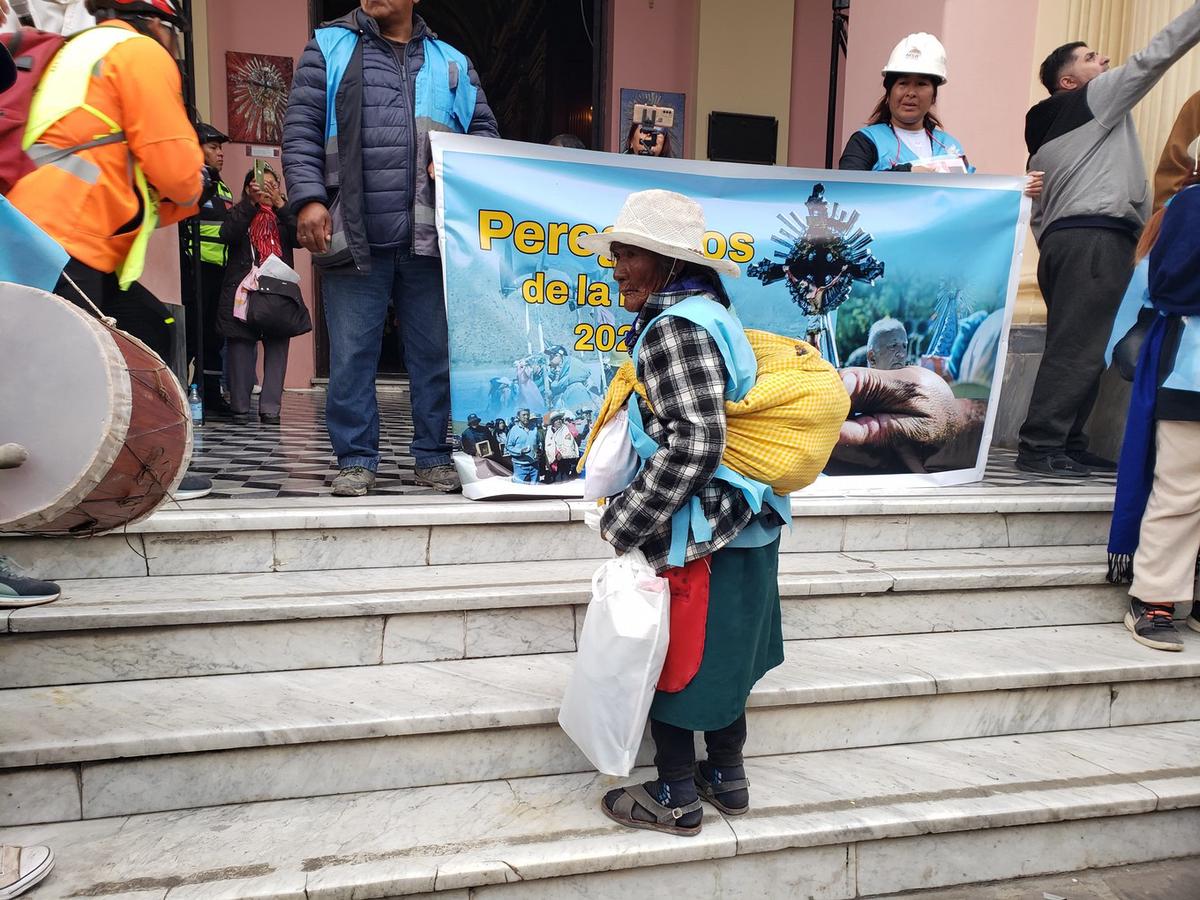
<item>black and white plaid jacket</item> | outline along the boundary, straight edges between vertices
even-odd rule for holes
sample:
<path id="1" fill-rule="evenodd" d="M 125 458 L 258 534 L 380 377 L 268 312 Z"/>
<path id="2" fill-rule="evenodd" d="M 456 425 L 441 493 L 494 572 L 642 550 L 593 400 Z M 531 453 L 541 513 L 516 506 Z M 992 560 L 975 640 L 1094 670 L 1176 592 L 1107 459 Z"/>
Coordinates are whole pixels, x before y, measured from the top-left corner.
<path id="1" fill-rule="evenodd" d="M 631 485 L 607 503 L 601 523 L 603 537 L 621 552 L 640 546 L 657 573 L 666 570 L 671 538 L 671 515 L 697 494 L 712 529 L 712 540 L 700 544 L 690 537 L 685 558 L 689 561 L 714 552 L 732 541 L 751 519 L 752 513 L 741 491 L 713 478 L 724 453 L 726 438 L 724 402 L 726 371 L 719 349 L 707 330 L 677 316 L 659 316 L 663 310 L 701 291 L 683 290 L 652 295 L 641 311 L 627 342 L 631 350 L 639 334 L 646 333 L 637 360 L 637 378 L 645 384 L 649 402 L 637 398 L 646 432 L 660 446 Z"/>

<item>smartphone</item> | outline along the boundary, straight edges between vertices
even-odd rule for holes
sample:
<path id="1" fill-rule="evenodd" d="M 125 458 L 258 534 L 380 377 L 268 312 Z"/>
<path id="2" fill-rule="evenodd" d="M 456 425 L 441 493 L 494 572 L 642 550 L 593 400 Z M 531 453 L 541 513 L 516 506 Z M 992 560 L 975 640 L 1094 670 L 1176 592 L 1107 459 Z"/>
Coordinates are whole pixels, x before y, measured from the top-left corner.
<path id="1" fill-rule="evenodd" d="M 264 189 L 265 173 L 271 170 L 268 161 L 264 159 L 256 159 L 254 162 L 254 180 L 260 189 Z"/>
<path id="2" fill-rule="evenodd" d="M 673 128 L 675 112 L 674 108 L 657 106 L 645 104 L 634 104 L 631 120 L 641 125 L 648 124 L 658 128 L 668 129 Z"/>

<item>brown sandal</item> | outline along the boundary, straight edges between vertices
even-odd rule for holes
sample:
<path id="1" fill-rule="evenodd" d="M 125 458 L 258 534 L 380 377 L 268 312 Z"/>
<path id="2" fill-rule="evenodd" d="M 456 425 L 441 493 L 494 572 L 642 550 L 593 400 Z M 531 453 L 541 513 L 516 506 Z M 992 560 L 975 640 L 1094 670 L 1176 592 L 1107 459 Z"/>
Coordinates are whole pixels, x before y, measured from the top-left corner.
<path id="1" fill-rule="evenodd" d="M 722 795 L 741 790 L 748 790 L 749 780 L 744 778 L 726 781 L 716 785 L 711 784 L 703 775 L 699 765 L 695 766 L 694 780 L 700 798 L 711 804 L 724 814 L 733 816 L 744 815 L 749 809 L 749 803 L 741 807 L 729 807 L 718 798 Z"/>
<path id="2" fill-rule="evenodd" d="M 628 827 L 650 830 L 682 836 L 695 836 L 701 832 L 702 822 L 691 828 L 675 824 L 684 816 L 702 809 L 702 805 L 699 799 L 685 806 L 672 808 L 664 806 L 648 793 L 640 783 L 624 787 L 610 809 L 602 796 L 600 805 L 604 814 L 613 820 Z M 655 821 L 644 821 L 633 817 L 634 807 L 639 806 L 647 813 L 655 817 Z"/>

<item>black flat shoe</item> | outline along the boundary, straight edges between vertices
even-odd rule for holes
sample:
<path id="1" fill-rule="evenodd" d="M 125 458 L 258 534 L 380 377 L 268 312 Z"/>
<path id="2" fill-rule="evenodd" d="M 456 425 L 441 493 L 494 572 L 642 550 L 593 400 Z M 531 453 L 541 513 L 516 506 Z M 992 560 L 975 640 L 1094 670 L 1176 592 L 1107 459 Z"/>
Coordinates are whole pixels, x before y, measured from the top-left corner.
<path id="1" fill-rule="evenodd" d="M 273 415 L 267 414 L 260 414 L 260 419 L 261 423 L 269 425 L 280 425 L 280 415 L 278 414 Z"/>
<path id="2" fill-rule="evenodd" d="M 1015 465 L 1020 470 L 1050 477 L 1069 478 L 1087 478 L 1092 474 L 1092 470 L 1078 463 L 1065 455 L 1057 455 L 1052 457 L 1040 458 L 1025 458 L 1018 456 Z"/>

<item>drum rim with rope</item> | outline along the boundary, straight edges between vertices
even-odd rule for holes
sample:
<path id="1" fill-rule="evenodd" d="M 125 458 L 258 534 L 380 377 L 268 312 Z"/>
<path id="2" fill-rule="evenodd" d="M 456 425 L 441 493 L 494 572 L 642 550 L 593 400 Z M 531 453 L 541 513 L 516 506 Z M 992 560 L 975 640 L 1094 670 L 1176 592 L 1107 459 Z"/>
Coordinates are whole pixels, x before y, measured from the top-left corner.
<path id="1" fill-rule="evenodd" d="M 107 394 L 112 399 L 100 425 L 102 432 L 95 454 L 70 485 L 50 488 L 59 492 L 45 505 L 5 520 L 0 511 L 0 533 L 89 536 L 114 530 L 145 520 L 173 495 L 186 472 L 192 454 L 194 438 L 186 395 L 178 380 L 155 353 L 140 340 L 114 327 L 112 319 L 97 318 L 58 296 L 27 286 L 3 283 L 4 292 L 23 292 L 35 298 L 36 303 L 58 303 L 85 324 L 101 351 L 107 379 Z M 179 419 L 168 424 L 167 429 L 184 428 L 182 454 L 166 485 L 154 473 L 161 456 L 152 464 L 141 459 L 129 445 L 131 428 L 137 414 L 138 396 L 156 395 Z M 123 452 L 127 450 L 144 470 L 134 480 L 139 487 L 145 486 L 144 476 L 149 474 L 153 480 L 143 491 L 132 490 L 123 496 L 92 497 L 115 470 Z M 148 358 L 147 362 L 157 363 L 152 381 L 139 379 L 121 345 L 123 341 Z M 106 505 L 106 515 L 99 519 L 87 506 Z M 139 441 L 166 430 L 158 429 L 133 436 Z M 115 507 L 121 510 L 118 516 L 110 511 Z M 63 519 L 75 520 L 69 528 Z M 19 474 L 24 466 L 8 472 Z"/>

